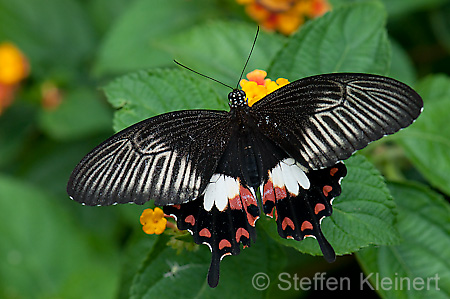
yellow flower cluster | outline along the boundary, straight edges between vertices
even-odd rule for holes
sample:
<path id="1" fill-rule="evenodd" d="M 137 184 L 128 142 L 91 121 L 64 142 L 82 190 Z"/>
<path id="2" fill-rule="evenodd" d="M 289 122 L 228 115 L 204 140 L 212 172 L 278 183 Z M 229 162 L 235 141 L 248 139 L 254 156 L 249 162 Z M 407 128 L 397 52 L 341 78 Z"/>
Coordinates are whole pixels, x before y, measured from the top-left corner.
<path id="1" fill-rule="evenodd" d="M 29 65 L 25 56 L 21 53 L 19 49 L 11 43 L 7 42 L 2 42 L 4 43 L 0 43 L 0 114 L 3 109 L 9 106 L 13 100 L 15 92 L 20 81 L 28 75 L 29 71 Z"/>
<path id="2" fill-rule="evenodd" d="M 290 83 L 287 79 L 279 78 L 275 81 L 270 80 L 272 79 L 264 78 L 267 76 L 267 72 L 257 69 L 247 74 L 246 78 L 249 80 L 243 79 L 240 82 L 242 89 L 246 94 L 248 101 L 248 106 L 252 107 L 251 106 L 263 97 L 281 87 Z"/>
<path id="3" fill-rule="evenodd" d="M 297 30 L 304 22 L 306 18 L 315 18 L 322 15 L 326 12 L 330 10 L 330 6 L 327 0 L 235 0 L 240 4 L 245 5 L 245 9 L 248 15 L 257 22 L 264 28 L 271 31 L 275 30 L 287 35 L 291 34 Z"/>
<path id="4" fill-rule="evenodd" d="M 163 233 L 165 229 L 167 224 L 167 219 L 163 216 L 165 216 L 163 210 L 157 207 L 154 210 L 149 208 L 144 210 L 140 217 L 140 222 L 143 226 L 143 231 L 147 234 L 158 234 L 158 235 Z"/>
<path id="5" fill-rule="evenodd" d="M 26 77 L 28 74 L 29 67 L 26 59 L 23 55 L 18 48 L 16 48 L 13 44 L 8 42 L 0 43 L 0 83 L 7 85 L 11 85 L 17 83 Z"/>

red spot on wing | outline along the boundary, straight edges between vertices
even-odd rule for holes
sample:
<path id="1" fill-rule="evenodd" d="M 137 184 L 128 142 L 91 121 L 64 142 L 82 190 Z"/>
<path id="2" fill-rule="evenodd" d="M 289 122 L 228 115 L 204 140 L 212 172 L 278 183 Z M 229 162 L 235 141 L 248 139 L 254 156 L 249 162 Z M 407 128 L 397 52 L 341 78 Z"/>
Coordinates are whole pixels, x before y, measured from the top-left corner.
<path id="1" fill-rule="evenodd" d="M 270 178 L 264 186 L 263 191 L 263 204 L 267 203 L 265 202 L 268 201 L 273 201 L 271 202 L 275 203 L 275 196 L 274 192 L 273 183 L 271 179 Z"/>
<path id="2" fill-rule="evenodd" d="M 178 204 L 176 204 L 174 205 L 171 206 L 177 209 L 180 209 L 180 205 Z"/>
<path id="3" fill-rule="evenodd" d="M 316 215 L 320 213 L 321 211 L 325 209 L 325 205 L 321 204 L 322 203 L 317 203 L 314 209 L 314 211 Z"/>
<path id="4" fill-rule="evenodd" d="M 238 193 L 237 195 L 230 199 L 229 200 L 229 204 L 231 209 L 234 210 L 241 210 L 242 208 L 242 204 Z"/>
<path id="5" fill-rule="evenodd" d="M 252 204 L 254 205 L 258 205 L 257 204 L 256 200 L 251 192 L 246 188 L 241 185 L 240 188 L 240 193 L 244 206 L 248 206 Z"/>
<path id="6" fill-rule="evenodd" d="M 304 221 L 301 226 L 301 231 L 307 230 L 311 230 L 313 229 L 313 225 L 308 221 Z"/>
<path id="7" fill-rule="evenodd" d="M 283 199 L 287 197 L 287 195 L 286 191 L 285 186 L 279 187 L 280 186 L 275 186 L 275 196 L 277 200 L 279 200 Z"/>
<path id="8" fill-rule="evenodd" d="M 221 250 L 225 247 L 231 247 L 231 243 L 227 240 L 226 239 L 222 239 L 219 243 L 219 250 Z"/>
<path id="9" fill-rule="evenodd" d="M 200 236 L 209 238 L 211 237 L 211 233 L 207 228 L 203 228 L 199 233 Z"/>
<path id="10" fill-rule="evenodd" d="M 335 172 L 338 172 L 338 168 L 334 167 L 330 169 L 330 175 L 333 176 L 337 173 Z"/>
<path id="11" fill-rule="evenodd" d="M 286 217 L 285 217 L 282 222 L 282 229 L 285 230 L 287 226 L 291 227 L 292 230 L 295 230 L 295 226 L 293 222 L 290 218 Z"/>
<path id="12" fill-rule="evenodd" d="M 325 185 L 323 188 L 323 193 L 327 198 L 329 193 L 330 192 L 331 192 L 333 188 L 331 187 L 333 186 Z"/>
<path id="13" fill-rule="evenodd" d="M 255 226 L 255 223 L 258 218 L 259 217 L 255 217 L 249 213 L 247 209 L 249 205 L 253 205 L 257 206 L 257 204 L 256 200 L 251 192 L 246 188 L 241 185 L 240 188 L 240 194 L 245 211 L 246 211 L 248 223 L 252 226 Z"/>
<path id="14" fill-rule="evenodd" d="M 236 232 L 236 240 L 239 244 L 240 240 L 240 238 L 243 236 L 249 239 L 250 237 L 249 238 L 249 233 L 246 229 L 242 228 L 238 228 Z"/>
<path id="15" fill-rule="evenodd" d="M 185 222 L 191 224 L 193 227 L 195 224 L 195 219 L 193 215 L 190 215 L 185 218 Z"/>
<path id="16" fill-rule="evenodd" d="M 266 215 L 272 218 L 273 218 L 273 214 L 275 209 L 275 205 L 276 199 L 273 186 L 273 183 L 271 179 L 269 179 L 266 183 L 263 188 L 263 205 L 265 206 L 269 206 L 269 207 L 273 205 L 273 207 L 270 212 L 267 212 Z"/>

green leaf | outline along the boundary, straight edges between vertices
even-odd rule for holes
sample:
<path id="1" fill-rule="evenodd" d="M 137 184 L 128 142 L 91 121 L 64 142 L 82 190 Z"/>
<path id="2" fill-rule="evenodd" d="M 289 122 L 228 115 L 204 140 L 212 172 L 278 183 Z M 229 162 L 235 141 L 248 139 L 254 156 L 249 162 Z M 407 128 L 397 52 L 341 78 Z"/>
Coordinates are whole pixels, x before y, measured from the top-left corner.
<path id="1" fill-rule="evenodd" d="M 2 238 L 0 245 L 0 255 L 2 259 L 0 266 L 0 297 L 5 298 L 99 298 L 112 297 L 115 291 L 115 283 L 118 277 L 118 269 L 117 258 L 110 244 L 105 243 L 103 247 L 99 247 L 94 249 L 89 246 L 91 240 L 79 230 L 77 222 L 56 205 L 58 199 L 50 196 L 38 189 L 20 181 L 0 174 L 0 210 L 3 214 L 0 218 L 0 234 Z"/>
<path id="2" fill-rule="evenodd" d="M 105 87 L 105 91 L 109 102 L 116 108 L 121 108 L 115 113 L 114 122 L 114 129 L 117 131 L 129 126 L 144 119 L 166 112 L 184 109 L 225 109 L 227 103 L 226 96 L 221 97 L 210 87 L 211 83 L 202 78 L 185 70 L 161 69 L 158 69 L 146 72 L 143 71 L 124 76 L 112 82 Z"/>
<path id="3" fill-rule="evenodd" d="M 432 8 L 434 8 L 449 1 L 445 0 L 410 0 L 406 1 L 402 0 L 382 0 L 382 1 L 386 8 L 390 16 L 402 15 L 410 13 L 417 10 L 422 10 Z"/>
<path id="4" fill-rule="evenodd" d="M 22 151 L 22 150 L 26 145 L 26 140 L 34 133 L 33 128 L 36 117 L 36 109 L 33 109 L 30 105 L 23 103 L 16 103 L 1 114 L 0 121 L 0 166 L 4 166 L 6 164 L 10 164 Z"/>
<path id="5" fill-rule="evenodd" d="M 388 185 L 398 207 L 398 220 L 397 227 L 403 241 L 400 245 L 375 247 L 364 249 L 357 254 L 358 259 L 364 270 L 366 276 L 370 276 L 371 285 L 376 289 L 378 279 L 378 292 L 384 298 L 449 298 L 450 294 L 450 239 L 450 205 L 438 194 L 421 185 L 411 184 L 397 184 Z M 383 278 L 387 281 L 398 282 L 398 288 L 393 283 L 391 291 L 384 289 L 380 282 Z M 400 284 L 403 280 L 403 290 L 400 290 Z M 413 286 L 416 279 L 416 287 Z M 410 286 L 406 285 L 409 280 Z"/>
<path id="6" fill-rule="evenodd" d="M 395 205 L 386 187 L 384 180 L 374 166 L 363 157 L 358 155 L 350 158 L 346 163 L 348 174 L 342 181 L 342 194 L 333 200 L 333 215 L 322 220 L 322 231 L 338 255 L 351 253 L 371 244 L 397 244 L 399 240 L 395 225 Z M 277 232 L 275 221 L 262 219 L 259 220 L 271 237 L 281 244 L 293 247 L 302 252 L 314 255 L 322 255 L 316 239 L 306 238 L 300 242 L 280 238 Z"/>
<path id="7" fill-rule="evenodd" d="M 446 4 L 438 10 L 433 11 L 430 17 L 430 21 L 434 34 L 435 34 L 439 44 L 444 46 L 447 50 L 447 52 L 450 51 L 450 17 L 449 19 L 450 11 L 450 5 Z"/>
<path id="8" fill-rule="evenodd" d="M 131 298 L 231 298 L 237 294 L 241 297 L 252 298 L 265 298 L 266 292 L 256 290 L 252 285 L 252 279 L 255 274 L 261 272 L 266 273 L 273 282 L 286 262 L 280 246 L 270 240 L 264 233 L 260 233 L 255 244 L 244 250 L 237 256 L 230 258 L 225 257 L 221 263 L 219 287 L 212 289 L 208 286 L 206 278 L 211 258 L 211 254 L 206 246 L 202 245 L 195 251 L 185 251 L 178 255 L 174 249 L 166 246 L 168 240 L 167 236 L 162 235 L 152 249 L 140 270 L 136 275 L 130 291 Z"/>
<path id="9" fill-rule="evenodd" d="M 85 3 L 86 9 L 89 13 L 91 17 L 93 23 L 97 30 L 96 31 L 100 32 L 102 35 L 109 30 L 116 20 L 126 12 L 130 5 L 131 5 L 137 0 L 92 0 Z"/>
<path id="10" fill-rule="evenodd" d="M 150 236 L 146 234 L 141 230 L 135 232 L 127 243 L 127 246 L 123 255 L 123 259 L 121 270 L 121 280 L 118 294 L 117 298 L 121 298 L 125 299 L 130 297 L 130 289 L 133 284 L 134 277 L 138 271 L 145 260 L 147 255 L 151 251 L 158 239 L 158 237 L 154 235 Z"/>
<path id="11" fill-rule="evenodd" d="M 392 54 L 391 64 L 388 76 L 396 79 L 406 84 L 411 85 L 415 83 L 417 75 L 410 58 L 409 57 L 404 49 L 402 49 L 400 45 L 394 40 L 390 40 L 391 44 Z"/>
<path id="12" fill-rule="evenodd" d="M 111 126 L 111 120 L 112 114 L 109 108 L 105 104 L 101 102 L 96 93 L 86 89 L 78 89 L 70 92 L 65 95 L 63 101 L 60 106 L 53 110 L 48 110 L 42 111 L 40 118 L 40 124 L 42 129 L 53 138 L 57 139 L 66 140 L 78 138 L 86 136 L 91 136 L 99 132 L 109 131 Z"/>
<path id="13" fill-rule="evenodd" d="M 38 1 L 20 0 L 14 1 L 0 0 L 0 40 L 10 40 L 17 44 L 31 61 L 33 75 L 47 77 L 55 70 L 64 70 L 65 74 L 71 74 L 77 66 L 87 58 L 94 45 L 95 38 L 88 18 L 77 0 L 54 0 Z"/>
<path id="14" fill-rule="evenodd" d="M 200 72 L 208 75 L 233 87 L 236 85 L 252 46 L 256 29 L 254 24 L 226 21 L 215 21 L 197 26 L 190 30 L 167 39 L 162 46 L 175 58 L 184 64 Z M 267 69 L 275 55 L 284 43 L 286 39 L 277 34 L 270 34 L 261 30 L 250 59 L 246 68 L 246 73 L 256 69 Z"/>
<path id="15" fill-rule="evenodd" d="M 285 47 L 278 54 L 269 70 L 270 77 L 284 77 L 293 80 L 312 75 L 335 72 L 357 72 L 381 74 L 388 74 L 390 61 L 390 49 L 385 28 L 386 14 L 380 2 L 364 2 L 339 7 L 319 18 L 307 23 L 295 34 L 289 40 Z"/>
<path id="16" fill-rule="evenodd" d="M 164 1 L 160 0 L 155 1 L 141 0 L 136 0 L 118 20 L 113 26 L 102 43 L 98 59 L 95 68 L 97 73 L 103 75 L 108 73 L 113 74 L 171 64 L 173 57 L 160 48 L 161 42 L 168 36 L 180 32 L 197 23 L 206 16 L 210 16 L 213 12 L 214 5 L 212 1 L 208 0 L 189 1 L 179 0 Z"/>
<path id="17" fill-rule="evenodd" d="M 414 164 L 432 185 L 450 195 L 450 182 L 448 179 L 450 171 L 450 157 L 449 153 L 450 143 L 450 131 L 448 128 L 448 113 L 450 110 L 450 77 L 443 75 L 434 75 L 423 80 L 418 84 L 416 89 L 422 97 L 424 101 L 424 110 L 415 123 L 405 130 L 397 134 L 396 138 L 404 148 L 407 156 L 411 159 Z"/>

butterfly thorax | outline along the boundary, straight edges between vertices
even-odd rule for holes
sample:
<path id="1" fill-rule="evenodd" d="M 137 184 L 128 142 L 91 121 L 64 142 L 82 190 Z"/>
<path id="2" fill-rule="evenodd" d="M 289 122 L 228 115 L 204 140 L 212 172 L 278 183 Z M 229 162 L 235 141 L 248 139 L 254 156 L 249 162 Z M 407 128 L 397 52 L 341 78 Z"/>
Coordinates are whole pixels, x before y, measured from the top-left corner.
<path id="1" fill-rule="evenodd" d="M 272 141 L 268 139 L 260 129 L 257 121 L 251 113 L 251 108 L 245 104 L 244 106 L 231 107 L 230 114 L 230 126 L 229 128 L 231 137 L 222 155 L 222 157 L 215 172 L 221 174 L 234 178 L 238 178 L 242 184 L 256 189 L 267 177 L 267 170 L 272 168 L 282 159 L 287 157 L 286 153 Z"/>
<path id="2" fill-rule="evenodd" d="M 234 89 L 233 91 L 228 94 L 229 105 L 231 109 L 232 108 L 247 106 L 246 94 L 245 93 L 243 90 Z"/>

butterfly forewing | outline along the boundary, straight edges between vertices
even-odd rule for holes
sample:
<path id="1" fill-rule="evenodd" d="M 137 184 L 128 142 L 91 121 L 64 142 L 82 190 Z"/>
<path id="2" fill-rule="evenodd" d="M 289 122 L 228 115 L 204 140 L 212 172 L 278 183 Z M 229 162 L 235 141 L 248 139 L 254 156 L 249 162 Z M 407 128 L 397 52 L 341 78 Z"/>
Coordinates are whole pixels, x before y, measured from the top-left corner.
<path id="1" fill-rule="evenodd" d="M 328 167 L 340 160 L 347 159 L 353 152 L 364 147 L 369 143 L 380 138 L 385 135 L 391 134 L 411 124 L 420 114 L 423 104 L 419 95 L 409 87 L 396 80 L 375 75 L 342 73 L 313 76 L 293 82 L 268 95 L 252 106 L 251 112 L 258 120 L 258 124 L 269 137 L 276 142 L 301 163 L 313 169 Z"/>
<path id="2" fill-rule="evenodd" d="M 199 196 L 206 186 L 228 142 L 231 130 L 229 115 L 223 111 L 197 110 L 190 110 L 168 113 L 145 120 L 121 131 L 94 149 L 77 165 L 70 178 L 67 188 L 68 193 L 74 200 L 89 205 L 107 205 L 132 202 L 141 204 L 153 198 L 157 205 L 178 204 L 193 200 Z"/>

